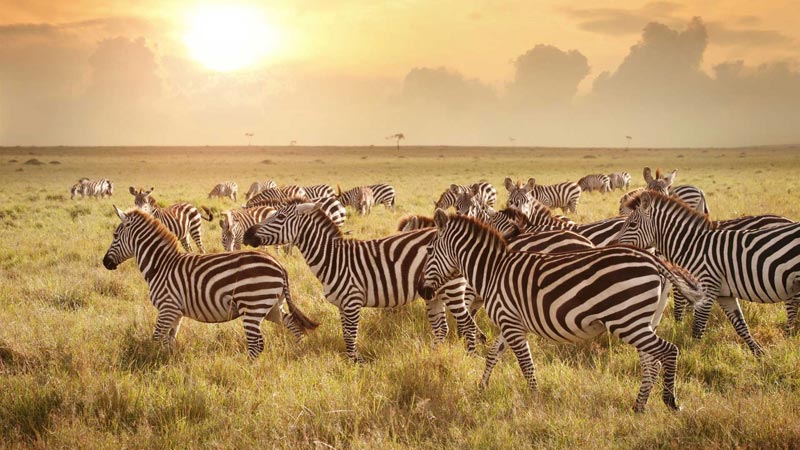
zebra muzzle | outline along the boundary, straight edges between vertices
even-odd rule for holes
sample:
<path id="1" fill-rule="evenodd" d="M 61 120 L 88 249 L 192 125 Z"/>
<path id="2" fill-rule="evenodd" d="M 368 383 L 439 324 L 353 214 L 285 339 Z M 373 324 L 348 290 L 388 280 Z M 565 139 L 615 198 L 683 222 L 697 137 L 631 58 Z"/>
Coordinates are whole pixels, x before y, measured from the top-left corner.
<path id="1" fill-rule="evenodd" d="M 103 264 L 106 269 L 111 270 L 116 270 L 117 266 L 117 264 L 111 259 L 109 255 L 106 255 L 103 259 Z"/>

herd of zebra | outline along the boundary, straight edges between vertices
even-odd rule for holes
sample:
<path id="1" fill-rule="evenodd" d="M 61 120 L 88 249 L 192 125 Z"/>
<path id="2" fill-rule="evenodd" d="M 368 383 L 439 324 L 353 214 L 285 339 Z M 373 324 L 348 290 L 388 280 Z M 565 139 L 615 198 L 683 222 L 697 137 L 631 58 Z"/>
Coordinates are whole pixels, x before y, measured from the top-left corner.
<path id="1" fill-rule="evenodd" d="M 211 323 L 243 318 L 249 355 L 256 358 L 265 347 L 260 325 L 264 318 L 288 327 L 298 340 L 319 324 L 302 313 L 290 296 L 288 273 L 272 255 L 255 251 L 237 251 L 243 246 L 296 246 L 321 284 L 325 298 L 339 309 L 346 352 L 354 362 L 364 361 L 356 346 L 360 313 L 363 307 L 394 308 L 423 297 L 435 342 L 442 342 L 448 333 L 446 310 L 452 314 L 469 353 L 486 337 L 473 320 L 482 305 L 500 333 L 488 352 L 481 386 L 485 386 L 501 353 L 510 346 L 531 389 L 536 389 L 536 376 L 526 335 L 531 332 L 555 342 L 581 342 L 607 332 L 638 349 L 643 379 L 633 410 L 643 411 L 653 385 L 663 370 L 663 402 L 672 409 L 679 409 L 674 389 L 678 347 L 655 333 L 674 287 L 674 320 L 681 320 L 688 304 L 694 305 L 693 337 L 702 338 L 713 303 L 719 303 L 734 328 L 756 356 L 764 351 L 750 334 L 738 299 L 761 303 L 786 303 L 788 332 L 793 332 L 800 303 L 800 225 L 777 215 L 750 216 L 711 222 L 704 192 L 695 186 L 673 186 L 678 171 L 666 175 L 644 168 L 645 187 L 624 194 L 617 216 L 583 225 L 551 211 L 575 212 L 582 191 L 630 187 L 630 174 L 589 175 L 578 181 L 546 186 L 505 179 L 509 204 L 496 211 L 497 191 L 489 182 L 450 186 L 435 203 L 434 216 L 410 215 L 401 218 L 396 235 L 370 240 L 348 239 L 343 232 L 347 205 L 365 215 L 374 203 L 395 209 L 395 189 L 387 183 L 357 187 L 344 192 L 326 185 L 278 187 L 272 180 L 250 186 L 245 207 L 220 213 L 224 253 L 192 254 L 189 236 L 204 253 L 200 232 L 201 219 L 212 220 L 211 210 L 202 206 L 205 216 L 187 202 L 159 208 L 151 191 L 130 187 L 135 207 L 125 211 L 114 207 L 120 221 L 103 262 L 108 270 L 133 257 L 150 287 L 150 298 L 159 313 L 153 338 L 166 341 L 175 339 L 182 317 Z M 224 196 L 236 201 L 237 187 L 233 182 L 217 184 L 208 196 Z"/>

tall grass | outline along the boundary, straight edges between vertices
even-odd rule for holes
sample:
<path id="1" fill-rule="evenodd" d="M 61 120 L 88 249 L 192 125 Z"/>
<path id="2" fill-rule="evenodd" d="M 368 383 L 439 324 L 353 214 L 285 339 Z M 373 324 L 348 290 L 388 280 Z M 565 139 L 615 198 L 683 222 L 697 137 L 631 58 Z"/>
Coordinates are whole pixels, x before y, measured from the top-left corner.
<path id="1" fill-rule="evenodd" d="M 641 186 L 641 167 L 679 168 L 677 184 L 693 184 L 705 189 L 714 219 L 771 212 L 800 219 L 799 186 L 794 172 L 800 161 L 797 149 L 684 149 L 668 150 L 449 148 L 359 148 L 128 148 L 124 149 L 14 148 L 0 149 L 0 379 L 0 448 L 197 448 L 202 447 L 333 448 L 517 448 L 532 447 L 653 448 L 800 448 L 800 338 L 782 335 L 786 318 L 782 305 L 743 304 L 753 334 L 768 350 L 762 359 L 754 359 L 717 308 L 702 342 L 693 342 L 689 323 L 675 323 L 668 314 L 658 333 L 680 346 L 677 386 L 682 413 L 671 413 L 654 393 L 644 415 L 630 412 L 641 377 L 634 349 L 606 336 L 583 345 L 565 346 L 530 337 L 541 390 L 530 394 L 510 351 L 499 362 L 488 390 L 478 390 L 485 349 L 470 357 L 452 331 L 445 344 L 434 346 L 421 301 L 397 311 L 364 310 L 358 344 L 369 362 L 358 367 L 346 360 L 337 310 L 325 301 L 319 284 L 298 254 L 288 256 L 270 249 L 289 269 L 293 297 L 322 325 L 298 346 L 288 331 L 265 322 L 266 349 L 257 361 L 248 361 L 241 321 L 211 326 L 186 320 L 174 346 L 164 347 L 150 340 L 157 313 L 148 300 L 147 286 L 132 262 L 110 273 L 100 264 L 117 220 L 110 205 L 131 206 L 127 186 L 155 186 L 154 194 L 164 205 L 180 200 L 208 206 L 216 213 L 235 206 L 231 201 L 204 198 L 214 183 L 232 178 L 241 186 L 271 176 L 280 183 L 354 185 L 388 181 L 398 189 L 398 208 L 394 213 L 379 206 L 367 217 L 350 216 L 345 228 L 358 238 L 375 238 L 393 233 L 398 219 L 407 213 L 432 213 L 432 200 L 451 184 L 487 179 L 499 189 L 499 204 L 506 200 L 502 179 L 535 177 L 540 184 L 574 180 L 587 173 L 627 170 Z M 573 218 L 581 223 L 614 215 L 621 191 L 611 194 L 585 193 Z M 111 178 L 116 184 L 112 200 L 69 200 L 68 188 L 81 176 Z M 204 240 L 209 251 L 222 251 L 217 221 L 204 224 Z M 9 160 L 61 160 L 61 165 L 23 166 Z M 494 329 L 481 313 L 478 324 L 493 337 Z"/>

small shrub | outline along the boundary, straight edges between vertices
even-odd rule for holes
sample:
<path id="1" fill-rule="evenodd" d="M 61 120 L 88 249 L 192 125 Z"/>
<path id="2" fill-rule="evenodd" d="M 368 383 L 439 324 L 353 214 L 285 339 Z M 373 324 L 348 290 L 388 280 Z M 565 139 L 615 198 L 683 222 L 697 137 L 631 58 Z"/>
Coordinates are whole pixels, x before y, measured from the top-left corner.
<path id="1" fill-rule="evenodd" d="M 66 197 L 64 195 L 58 194 L 54 195 L 50 194 L 45 196 L 45 200 L 52 201 L 65 201 Z"/>
<path id="2" fill-rule="evenodd" d="M 91 210 L 88 206 L 82 205 L 76 205 L 69 209 L 70 216 L 73 221 L 82 216 L 87 216 L 91 214 Z"/>
<path id="3" fill-rule="evenodd" d="M 33 158 L 28 160 L 24 163 L 22 164 L 28 165 L 32 165 L 37 166 L 44 165 L 45 163 L 35 158 Z"/>
<path id="4" fill-rule="evenodd" d="M 54 160 L 55 161 L 50 161 L 50 164 L 53 165 L 60 165 L 61 163 L 60 161 Z"/>
<path id="5" fill-rule="evenodd" d="M 261 161 L 261 164 L 270 165 L 274 164 L 275 163 L 271 160 L 267 159 Z"/>

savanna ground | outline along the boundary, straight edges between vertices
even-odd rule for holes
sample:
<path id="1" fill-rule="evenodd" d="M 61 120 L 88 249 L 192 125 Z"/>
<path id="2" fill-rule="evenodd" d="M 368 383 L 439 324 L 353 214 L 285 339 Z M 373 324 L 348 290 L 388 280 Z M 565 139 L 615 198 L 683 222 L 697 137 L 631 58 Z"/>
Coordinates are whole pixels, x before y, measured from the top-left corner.
<path id="1" fill-rule="evenodd" d="M 320 286 L 299 255 L 277 255 L 289 270 L 295 300 L 322 325 L 298 346 L 288 332 L 267 322 L 263 327 L 268 347 L 257 361 L 248 361 L 241 321 L 214 326 L 186 320 L 173 348 L 150 342 L 156 314 L 148 299 L 147 287 L 133 261 L 111 273 L 100 264 L 118 220 L 110 205 L 131 206 L 127 186 L 155 187 L 154 195 L 164 204 L 185 200 L 218 211 L 235 206 L 230 200 L 206 200 L 206 194 L 217 181 L 236 180 L 242 196 L 251 181 L 273 177 L 280 183 L 352 185 L 389 181 L 399 192 L 396 212 L 377 207 L 367 219 L 351 216 L 344 228 L 359 239 L 393 234 L 398 219 L 407 213 L 432 213 L 432 199 L 451 184 L 487 179 L 499 189 L 499 206 L 505 203 L 504 177 L 535 178 L 542 184 L 576 179 L 587 173 L 627 170 L 634 176 L 633 186 L 642 186 L 641 167 L 679 168 L 677 183 L 694 184 L 706 190 L 713 218 L 728 218 L 744 214 L 774 213 L 800 219 L 797 148 L 647 150 L 443 148 L 248 148 L 5 148 L 0 155 L 0 448 L 97 448 L 431 448 L 618 447 L 800 448 L 800 337 L 784 337 L 784 305 L 743 305 L 754 336 L 768 349 L 765 357 L 755 360 L 716 307 L 704 340 L 693 342 L 689 322 L 674 323 L 669 309 L 658 333 L 680 346 L 677 392 L 684 411 L 675 414 L 664 408 L 657 385 L 644 415 L 630 411 L 641 379 L 634 349 L 606 337 L 578 346 L 557 345 L 529 337 L 541 389 L 530 394 L 511 351 L 503 355 L 487 391 L 477 389 L 486 348 L 469 357 L 452 331 L 445 344 L 434 348 L 422 301 L 395 312 L 364 310 L 358 343 L 369 363 L 358 366 L 346 360 L 337 310 L 323 299 Z M 610 194 L 583 194 L 575 221 L 591 221 L 615 215 L 621 191 Z M 69 187 L 81 176 L 113 179 L 116 193 L 111 200 L 69 200 Z M 211 252 L 221 251 L 219 225 L 204 221 L 204 241 Z M 483 312 L 478 324 L 493 337 L 495 331 Z M 23 164 L 34 157 L 44 165 Z"/>

